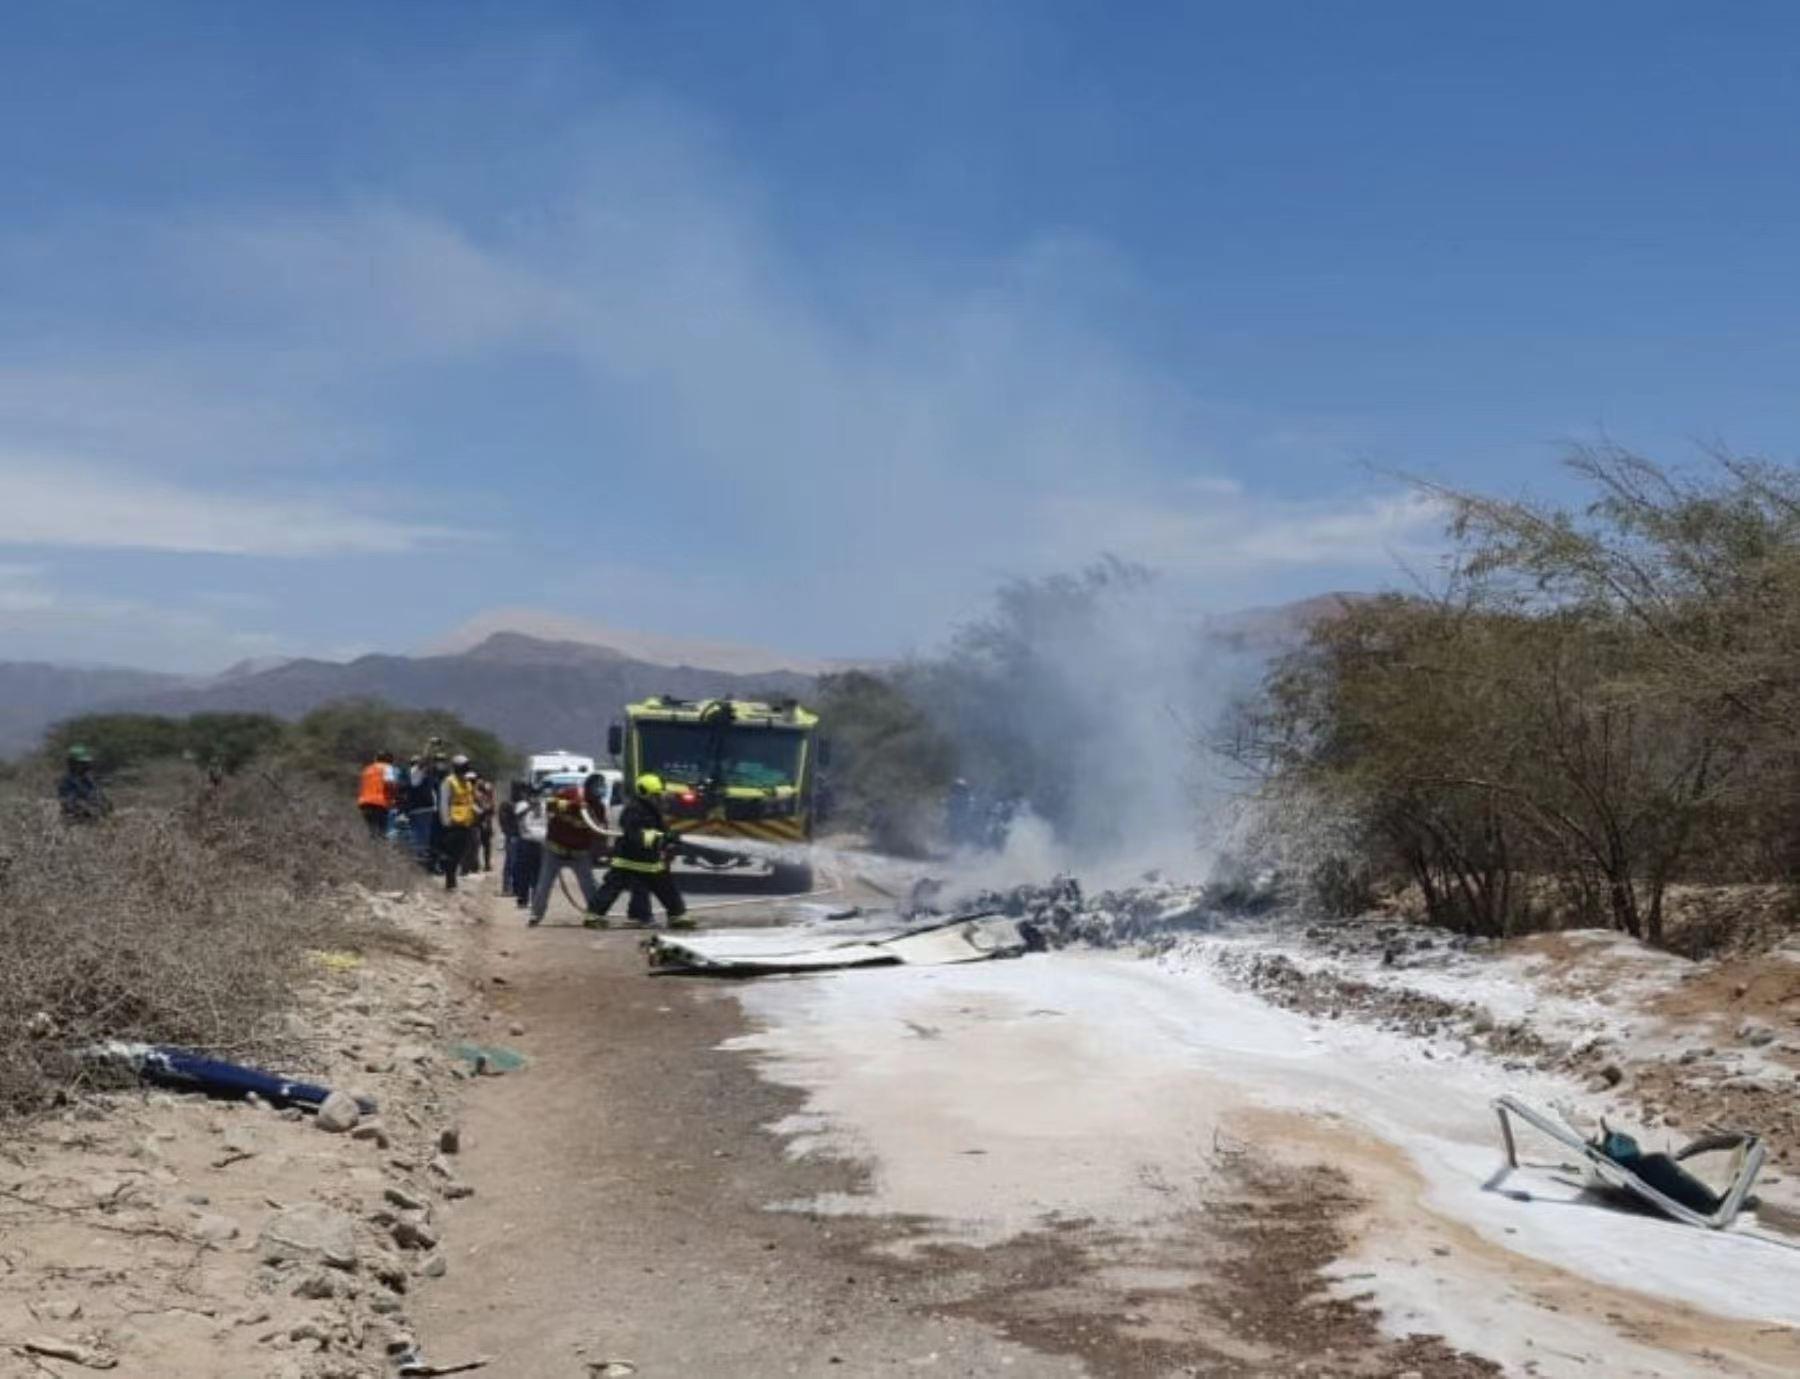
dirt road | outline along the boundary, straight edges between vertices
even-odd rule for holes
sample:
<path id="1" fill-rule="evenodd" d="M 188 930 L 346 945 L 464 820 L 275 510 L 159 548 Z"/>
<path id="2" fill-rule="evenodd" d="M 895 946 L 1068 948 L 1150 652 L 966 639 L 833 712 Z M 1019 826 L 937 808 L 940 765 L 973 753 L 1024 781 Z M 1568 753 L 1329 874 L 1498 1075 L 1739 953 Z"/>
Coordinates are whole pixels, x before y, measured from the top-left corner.
<path id="1" fill-rule="evenodd" d="M 460 1172 L 479 1194 L 458 1210 L 449 1276 L 427 1293 L 415 1320 L 436 1363 L 492 1355 L 489 1373 L 521 1379 L 633 1372 L 647 1376 L 900 1374 L 1162 1376 L 1190 1375 L 1783 1374 L 1798 1355 L 1792 1328 L 1708 1315 L 1672 1300 L 1696 1233 L 1602 1213 L 1532 1215 L 1480 1185 L 1494 1153 L 1463 1138 L 1488 1089 L 1360 1036 L 1329 1032 L 1225 990 L 1174 984 L 1147 964 L 1061 955 L 1010 963 L 736 983 L 647 976 L 632 933 L 588 934 L 561 908 L 536 932 L 499 904 L 476 960 L 493 980 L 492 1037 L 529 1055 L 529 1069 L 471 1086 Z M 1762 1259 L 1747 1314 L 1781 1308 L 1787 1261 Z M 1741 1268 L 1730 1242 L 1700 1240 L 1704 1267 Z M 735 923 L 778 917 L 754 905 L 717 913 Z M 1646 1260 L 1673 1244 L 1664 1282 Z"/>
<path id="2" fill-rule="evenodd" d="M 524 931 L 511 907 L 498 905 L 481 959 L 494 979 L 494 1037 L 529 1055 L 529 1069 L 472 1087 L 458 1170 L 479 1192 L 458 1214 L 449 1276 L 429 1292 L 417 1319 L 428 1354 L 440 1363 L 490 1354 L 489 1373 L 514 1379 L 588 1376 L 622 1360 L 644 1376 L 938 1374 L 1102 1375 L 1261 1374 L 1291 1358 L 1361 1352 L 1369 1361 L 1343 1373 L 1489 1374 L 1429 1343 L 1388 1347 L 1357 1308 L 1310 1299 L 1313 1269 L 1329 1260 L 1348 1197 L 1328 1190 L 1298 1207 L 1280 1171 L 1236 1177 L 1227 1209 L 1209 1216 L 1194 1200 L 1155 1242 L 1120 1242 L 1074 1218 L 1051 1220 L 993 1245 L 958 1244 L 924 1221 L 886 1214 L 823 1214 L 806 1204 L 866 1194 L 869 1166 L 845 1155 L 790 1156 L 788 1131 L 804 1123 L 802 1095 L 759 1078 L 751 1054 L 720 1047 L 752 1031 L 731 984 L 647 976 L 631 932 L 587 933 L 561 903 L 541 930 Z"/>
<path id="3" fill-rule="evenodd" d="M 622 1360 L 644 1376 L 913 1374 L 1081 1374 L 1074 1361 L 1052 1361 L 943 1306 L 968 1301 L 953 1272 L 879 1257 L 880 1247 L 908 1235 L 907 1223 L 844 1219 L 766 1207 L 859 1188 L 861 1169 L 850 1163 L 793 1162 L 767 1127 L 798 1109 L 801 1097 L 758 1080 L 748 1056 L 719 1050 L 747 1025 L 728 989 L 721 984 L 648 978 L 632 932 L 588 933 L 560 901 L 542 929 L 526 932 L 510 906 L 498 906 L 485 957 L 494 977 L 495 1034 L 531 1057 L 529 1069 L 472 1088 L 459 1169 L 480 1192 L 459 1215 L 451 1274 L 432 1292 L 418 1321 L 429 1354 L 443 1363 L 480 1353 L 497 1357 L 487 1372 L 508 1379 L 584 1378 Z"/>

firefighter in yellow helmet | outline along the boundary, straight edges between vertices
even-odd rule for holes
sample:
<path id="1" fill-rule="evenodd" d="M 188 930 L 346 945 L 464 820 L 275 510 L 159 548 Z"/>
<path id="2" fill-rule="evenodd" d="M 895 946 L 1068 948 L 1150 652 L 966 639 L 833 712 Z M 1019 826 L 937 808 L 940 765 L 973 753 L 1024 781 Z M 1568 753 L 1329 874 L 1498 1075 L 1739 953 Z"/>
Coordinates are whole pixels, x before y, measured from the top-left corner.
<path id="1" fill-rule="evenodd" d="M 669 868 L 669 852 L 674 841 L 659 806 L 665 789 L 661 777 L 647 772 L 635 780 L 633 797 L 619 815 L 619 831 L 608 869 L 590 910 L 589 927 L 604 927 L 606 914 L 622 892 L 630 890 L 627 915 L 633 923 L 649 924 L 652 920 L 651 896 L 663 905 L 670 929 L 695 927 Z"/>

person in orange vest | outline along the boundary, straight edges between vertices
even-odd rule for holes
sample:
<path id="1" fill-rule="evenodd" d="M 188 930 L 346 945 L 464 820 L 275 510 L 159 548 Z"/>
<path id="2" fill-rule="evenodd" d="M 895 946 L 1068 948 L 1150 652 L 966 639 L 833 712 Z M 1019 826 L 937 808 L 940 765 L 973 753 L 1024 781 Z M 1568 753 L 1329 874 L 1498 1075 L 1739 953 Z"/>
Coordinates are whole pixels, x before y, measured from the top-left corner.
<path id="1" fill-rule="evenodd" d="M 358 806 L 371 837 L 379 841 L 386 837 L 390 812 L 394 804 L 393 757 L 391 752 L 381 751 L 361 770 Z"/>

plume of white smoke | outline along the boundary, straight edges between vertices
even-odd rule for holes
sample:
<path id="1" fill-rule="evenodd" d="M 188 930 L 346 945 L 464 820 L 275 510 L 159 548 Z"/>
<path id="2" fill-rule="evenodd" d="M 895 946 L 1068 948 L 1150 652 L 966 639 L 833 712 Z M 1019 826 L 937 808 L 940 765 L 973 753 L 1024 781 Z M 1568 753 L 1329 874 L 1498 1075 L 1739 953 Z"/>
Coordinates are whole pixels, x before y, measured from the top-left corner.
<path id="1" fill-rule="evenodd" d="M 1219 762 L 1205 747 L 1228 708 L 1260 675 L 1264 658 L 1223 636 L 1176 591 L 1130 567 L 1109 561 L 1074 579 L 1043 581 L 1002 591 L 999 615 L 962 636 L 946 673 L 958 712 L 953 725 L 977 791 L 1019 791 L 1025 802 L 999 854 L 963 854 L 959 881 L 997 887 L 1072 871 L 1093 885 L 1123 884 L 1153 870 L 1180 879 L 1206 880 L 1219 854 L 1218 821 L 1233 797 Z"/>

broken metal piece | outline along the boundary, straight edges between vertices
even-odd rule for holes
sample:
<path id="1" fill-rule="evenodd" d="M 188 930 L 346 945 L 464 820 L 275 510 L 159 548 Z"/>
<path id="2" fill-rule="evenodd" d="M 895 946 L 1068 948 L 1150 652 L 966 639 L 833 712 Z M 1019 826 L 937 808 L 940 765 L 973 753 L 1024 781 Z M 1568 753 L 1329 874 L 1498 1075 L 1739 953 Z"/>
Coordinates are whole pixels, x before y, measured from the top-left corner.
<path id="1" fill-rule="evenodd" d="M 469 1372 L 484 1368 L 493 1362 L 493 1357 L 483 1355 L 467 1361 L 445 1364 L 434 1364 L 426 1360 L 415 1346 L 398 1357 L 398 1375 L 405 1379 L 432 1379 L 436 1376 L 445 1376 Z"/>
<path id="2" fill-rule="evenodd" d="M 1676 1221 L 1716 1231 L 1729 1226 L 1742 1209 L 1767 1153 L 1759 1136 L 1748 1132 L 1715 1133 L 1692 1142 L 1673 1155 L 1642 1154 L 1631 1137 L 1604 1129 L 1596 1141 L 1587 1140 L 1565 1122 L 1560 1123 L 1504 1094 L 1492 1103 L 1499 1119 L 1509 1172 L 1520 1167 L 1511 1117 L 1517 1117 L 1578 1156 L 1592 1185 L 1628 1193 Z M 1729 1186 L 1721 1195 L 1679 1166 L 1681 1162 L 1703 1153 L 1730 1149 L 1734 1155 Z"/>
<path id="3" fill-rule="evenodd" d="M 742 976 L 833 970 L 854 967 L 904 965 L 940 965 L 1020 956 L 1033 947 L 1032 937 L 1017 920 L 995 915 L 969 915 L 918 929 L 875 938 L 849 940 L 798 949 L 776 949 L 761 941 L 727 933 L 676 937 L 659 933 L 643 944 L 651 968 L 671 972 L 699 972 Z"/>

